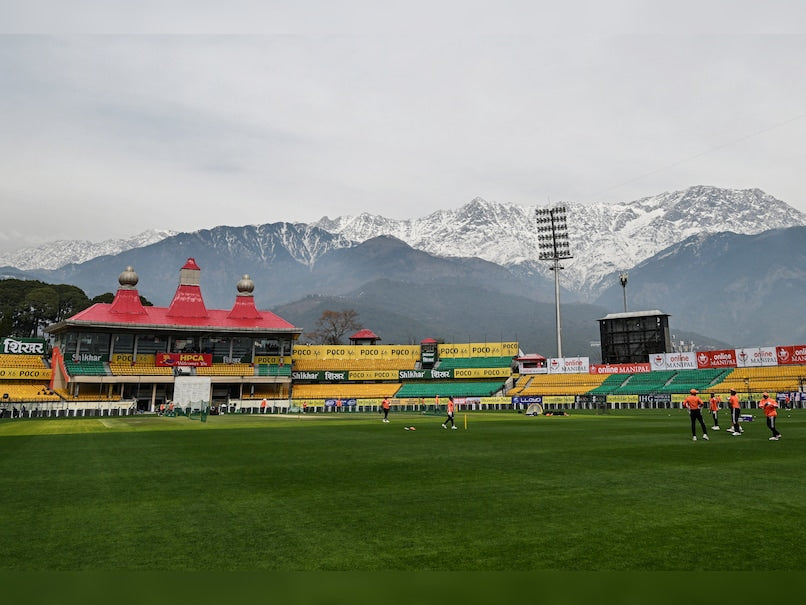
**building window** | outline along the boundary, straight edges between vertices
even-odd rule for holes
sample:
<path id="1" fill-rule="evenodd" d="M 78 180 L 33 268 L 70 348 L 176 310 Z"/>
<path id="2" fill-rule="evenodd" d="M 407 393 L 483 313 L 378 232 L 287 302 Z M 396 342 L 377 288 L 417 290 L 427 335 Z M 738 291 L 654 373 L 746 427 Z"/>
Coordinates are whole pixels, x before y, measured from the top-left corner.
<path id="1" fill-rule="evenodd" d="M 108 356 L 111 336 L 109 333 L 81 333 L 79 341 L 79 353 L 103 356 Z"/>
<path id="2" fill-rule="evenodd" d="M 113 337 L 113 350 L 114 354 L 128 354 L 130 355 L 134 353 L 134 334 L 118 334 Z"/>
<path id="3" fill-rule="evenodd" d="M 235 359 L 240 358 L 242 363 L 251 363 L 252 359 L 253 339 L 249 337 L 235 337 L 232 341 L 232 358 Z"/>

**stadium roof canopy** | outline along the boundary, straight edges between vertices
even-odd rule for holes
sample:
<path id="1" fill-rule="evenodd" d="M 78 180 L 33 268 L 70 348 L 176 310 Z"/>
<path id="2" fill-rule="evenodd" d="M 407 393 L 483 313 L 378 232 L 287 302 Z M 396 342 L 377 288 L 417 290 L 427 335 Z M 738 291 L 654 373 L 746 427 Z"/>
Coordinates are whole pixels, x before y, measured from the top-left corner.
<path id="1" fill-rule="evenodd" d="M 381 339 L 372 330 L 364 328 L 360 330 L 348 338 L 351 340 L 365 340 L 369 339 L 374 340 Z"/>
<path id="2" fill-rule="evenodd" d="M 646 310 L 644 311 L 636 311 L 612 313 L 608 314 L 603 318 L 597 321 L 600 321 L 618 319 L 624 319 L 637 318 L 661 316 L 669 316 L 668 314 L 658 310 Z"/>
<path id="3" fill-rule="evenodd" d="M 206 309 L 200 287 L 200 269 L 193 258 L 189 258 L 180 271 L 180 282 L 172 301 L 168 307 L 143 306 L 136 287 L 139 278 L 130 266 L 119 277 L 119 287 L 112 303 L 98 303 L 61 322 L 49 326 L 45 331 L 55 334 L 81 327 L 89 328 L 144 329 L 152 330 L 157 329 L 210 329 L 216 331 L 280 332 L 301 334 L 302 330 L 273 313 L 256 309 L 253 296 L 254 283 L 246 274 L 237 284 L 238 291 L 232 309 L 214 310 Z"/>

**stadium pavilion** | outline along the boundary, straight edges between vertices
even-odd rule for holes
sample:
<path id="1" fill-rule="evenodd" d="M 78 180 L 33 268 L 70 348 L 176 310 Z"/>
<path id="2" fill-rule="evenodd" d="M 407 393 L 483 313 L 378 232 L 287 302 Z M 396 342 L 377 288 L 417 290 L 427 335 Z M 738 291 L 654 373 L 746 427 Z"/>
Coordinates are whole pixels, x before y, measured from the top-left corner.
<path id="1" fill-rule="evenodd" d="M 176 385 L 191 377 L 199 377 L 195 382 L 200 398 L 207 401 L 238 399 L 288 398 L 291 381 L 291 350 L 302 331 L 273 313 L 256 309 L 253 296 L 254 284 L 247 274 L 238 283 L 234 304 L 230 310 L 210 310 L 205 306 L 200 287 L 200 269 L 192 257 L 180 269 L 179 285 L 169 307 L 143 306 L 137 290 L 138 276 L 130 266 L 119 276 L 119 287 L 112 303 L 98 303 L 64 321 L 49 326 L 46 330 L 54 339 L 51 389 L 66 395 L 68 400 L 135 400 L 139 410 L 153 411 L 176 397 Z"/>

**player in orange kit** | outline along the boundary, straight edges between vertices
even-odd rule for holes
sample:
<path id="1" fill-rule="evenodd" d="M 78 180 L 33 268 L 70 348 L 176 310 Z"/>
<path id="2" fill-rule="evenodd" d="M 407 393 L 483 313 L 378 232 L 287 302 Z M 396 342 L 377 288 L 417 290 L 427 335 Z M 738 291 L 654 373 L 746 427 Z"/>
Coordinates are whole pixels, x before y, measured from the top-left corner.
<path id="1" fill-rule="evenodd" d="M 714 423 L 712 427 L 713 430 L 720 430 L 718 419 L 718 411 L 720 407 L 721 403 L 721 396 L 712 393 L 709 402 L 709 407 L 713 417 Z"/>
<path id="2" fill-rule="evenodd" d="M 739 436 L 742 434 L 742 430 L 739 424 L 740 408 L 740 403 L 737 395 L 735 389 L 731 389 L 729 398 L 728 399 L 728 405 L 730 410 L 732 427 L 731 434 L 734 436 Z"/>
<path id="3" fill-rule="evenodd" d="M 697 441 L 696 430 L 696 424 L 698 421 L 701 426 L 704 440 L 709 440 L 706 427 L 702 415 L 701 410 L 704 405 L 703 401 L 697 395 L 698 391 L 695 389 L 691 389 L 690 394 L 683 400 L 682 405 L 689 410 L 691 422 L 692 440 Z"/>
<path id="4" fill-rule="evenodd" d="M 764 392 L 758 406 L 763 409 L 766 417 L 766 422 L 772 433 L 772 435 L 768 440 L 780 440 L 781 434 L 776 427 L 777 409 L 778 405 L 777 401 L 770 398 L 767 392 Z"/>
<path id="5" fill-rule="evenodd" d="M 442 424 L 442 428 L 448 428 L 447 423 L 451 423 L 451 429 L 457 429 L 454 420 L 454 403 L 452 395 L 448 400 L 447 409 L 447 416 L 446 420 Z"/>

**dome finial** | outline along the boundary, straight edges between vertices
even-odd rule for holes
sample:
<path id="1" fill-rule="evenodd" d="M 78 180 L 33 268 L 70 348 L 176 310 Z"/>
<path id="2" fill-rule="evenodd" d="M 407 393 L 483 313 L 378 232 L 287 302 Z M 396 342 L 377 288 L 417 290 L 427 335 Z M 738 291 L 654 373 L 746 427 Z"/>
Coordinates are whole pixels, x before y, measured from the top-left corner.
<path id="1" fill-rule="evenodd" d="M 127 266 L 125 270 L 120 274 L 118 280 L 121 287 L 128 288 L 133 288 L 138 284 L 139 278 L 136 272 L 135 273 L 132 266 Z"/>
<path id="2" fill-rule="evenodd" d="M 239 295 L 252 295 L 254 288 L 254 283 L 248 274 L 245 274 L 237 284 L 236 287 L 238 291 Z"/>

